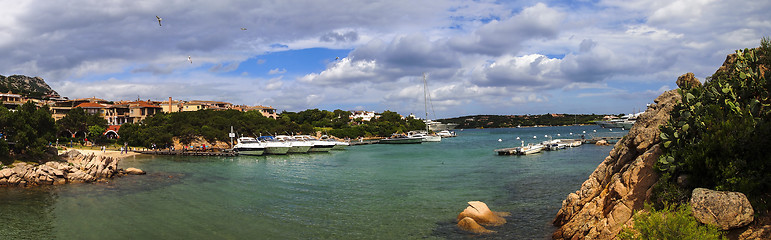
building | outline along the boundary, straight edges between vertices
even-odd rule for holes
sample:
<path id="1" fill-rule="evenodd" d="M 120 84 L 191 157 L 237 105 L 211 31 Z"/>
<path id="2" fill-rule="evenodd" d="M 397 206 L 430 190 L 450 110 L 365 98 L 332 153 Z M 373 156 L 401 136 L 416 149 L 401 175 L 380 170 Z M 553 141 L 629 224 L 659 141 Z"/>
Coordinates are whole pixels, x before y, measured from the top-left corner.
<path id="1" fill-rule="evenodd" d="M 277 119 L 278 116 L 276 112 L 276 109 L 269 106 L 260 106 L 262 105 L 252 106 L 241 105 L 237 106 L 232 106 L 232 109 L 237 110 L 244 112 L 251 111 L 257 111 L 261 113 L 264 117 L 270 118 Z"/>
<path id="2" fill-rule="evenodd" d="M 352 113 L 350 117 L 348 117 L 352 120 L 354 120 L 361 117 L 362 121 L 370 121 L 378 117 L 374 111 L 352 111 Z"/>
<path id="3" fill-rule="evenodd" d="M 18 106 L 22 105 L 24 102 L 21 95 L 17 94 L 15 94 L 8 92 L 10 93 L 0 93 L 0 101 L 4 107 L 8 108 L 9 109 L 14 109 Z"/>
<path id="4" fill-rule="evenodd" d="M 162 107 L 149 101 L 143 101 L 123 102 L 113 105 L 106 109 L 106 113 L 104 117 L 108 120 L 108 125 L 120 125 L 126 123 L 138 123 L 146 118 L 162 112 Z"/>

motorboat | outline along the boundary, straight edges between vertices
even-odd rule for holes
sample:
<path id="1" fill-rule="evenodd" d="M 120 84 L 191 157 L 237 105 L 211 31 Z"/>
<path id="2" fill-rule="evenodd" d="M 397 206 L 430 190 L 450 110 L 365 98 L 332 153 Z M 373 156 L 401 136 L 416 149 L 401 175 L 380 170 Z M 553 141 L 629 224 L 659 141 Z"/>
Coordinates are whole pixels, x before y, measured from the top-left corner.
<path id="1" fill-rule="evenodd" d="M 278 155 L 282 155 L 287 154 L 291 147 L 290 143 L 284 141 L 280 141 L 275 138 L 272 136 L 262 136 L 258 138 L 258 140 L 265 144 L 265 153 L 270 154 Z"/>
<path id="2" fill-rule="evenodd" d="M 279 135 L 275 137 L 277 140 L 287 142 L 290 144 L 290 149 L 289 147 L 288 153 L 308 153 L 311 148 L 313 145 L 311 142 L 307 141 L 294 139 L 293 137 L 285 135 Z"/>
<path id="3" fill-rule="evenodd" d="M 237 144 L 233 147 L 233 151 L 237 152 L 241 155 L 248 155 L 257 156 L 262 155 L 266 149 L 266 145 L 254 138 L 250 137 L 239 137 L 237 140 Z"/>
<path id="4" fill-rule="evenodd" d="M 407 136 L 414 138 L 421 138 L 422 140 L 422 142 L 441 142 L 441 139 L 442 137 L 438 135 L 431 135 L 424 132 L 412 132 Z"/>
<path id="5" fill-rule="evenodd" d="M 295 140 L 305 141 L 309 142 L 313 145 L 312 146 L 309 151 L 310 152 L 328 152 L 336 145 L 334 142 L 324 141 L 316 138 L 309 135 L 296 135 L 298 136 L 294 136 Z"/>
<path id="6" fill-rule="evenodd" d="M 336 145 L 331 149 L 334 150 L 343 150 L 347 148 L 347 147 L 351 144 L 347 142 L 334 139 L 326 135 L 321 136 L 321 140 L 328 141 L 333 143 Z"/>
<path id="7" fill-rule="evenodd" d="M 393 134 L 391 137 L 383 139 L 380 140 L 379 143 L 388 144 L 419 144 L 423 142 L 422 138 L 415 138 L 408 136 L 404 134 Z"/>
<path id="8" fill-rule="evenodd" d="M 451 137 L 455 137 L 457 136 L 455 132 L 453 131 L 445 130 L 444 130 L 437 132 L 437 135 L 443 138 Z"/>
<path id="9" fill-rule="evenodd" d="M 532 144 L 532 143 L 525 146 L 523 142 L 521 147 L 517 147 L 516 150 L 516 154 L 519 155 L 527 155 L 541 152 L 545 147 L 544 145 L 540 144 Z"/>

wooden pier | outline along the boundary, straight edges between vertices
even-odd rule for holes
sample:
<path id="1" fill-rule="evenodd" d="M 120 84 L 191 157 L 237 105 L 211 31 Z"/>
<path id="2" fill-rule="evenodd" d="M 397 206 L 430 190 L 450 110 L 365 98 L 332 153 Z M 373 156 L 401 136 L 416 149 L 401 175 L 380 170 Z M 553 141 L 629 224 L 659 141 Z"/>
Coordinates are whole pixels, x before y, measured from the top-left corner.
<path id="1" fill-rule="evenodd" d="M 133 152 L 144 154 L 159 155 L 167 155 L 190 156 L 223 156 L 230 157 L 240 155 L 236 152 L 230 151 L 176 151 L 162 150 L 158 150 L 152 151 L 154 150 L 146 151 L 134 150 Z"/>

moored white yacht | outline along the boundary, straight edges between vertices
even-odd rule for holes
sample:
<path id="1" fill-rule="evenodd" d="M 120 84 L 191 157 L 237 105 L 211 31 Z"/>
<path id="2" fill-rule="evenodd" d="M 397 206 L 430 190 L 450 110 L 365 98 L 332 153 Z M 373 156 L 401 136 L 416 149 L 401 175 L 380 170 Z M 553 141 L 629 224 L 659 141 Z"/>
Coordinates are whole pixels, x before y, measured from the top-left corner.
<path id="1" fill-rule="evenodd" d="M 269 154 L 282 155 L 287 154 L 290 148 L 290 144 L 288 142 L 280 141 L 271 136 L 262 136 L 257 139 L 260 140 L 264 145 L 265 143 L 265 153 Z"/>
<path id="2" fill-rule="evenodd" d="M 309 151 L 313 145 L 311 142 L 307 141 L 294 139 L 293 137 L 285 135 L 280 135 L 276 136 L 276 140 L 287 142 L 290 144 L 290 148 L 287 153 L 305 153 L 309 152 Z"/>
<path id="3" fill-rule="evenodd" d="M 240 137 L 237 140 L 237 144 L 233 148 L 233 150 L 241 155 L 247 155 L 258 156 L 263 154 L 266 148 L 265 144 L 252 137 Z"/>
<path id="4" fill-rule="evenodd" d="M 306 141 L 311 142 L 313 146 L 310 148 L 309 152 L 329 152 L 336 144 L 333 142 L 325 141 L 317 139 L 316 138 L 309 135 L 298 135 L 293 137 L 297 140 L 302 140 Z"/>

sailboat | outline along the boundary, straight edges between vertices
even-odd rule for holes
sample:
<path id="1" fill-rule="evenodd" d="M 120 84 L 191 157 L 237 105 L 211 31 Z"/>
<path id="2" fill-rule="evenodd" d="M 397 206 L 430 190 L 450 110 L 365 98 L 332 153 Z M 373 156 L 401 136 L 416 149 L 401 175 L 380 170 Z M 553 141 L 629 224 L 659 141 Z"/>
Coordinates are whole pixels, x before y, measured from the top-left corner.
<path id="1" fill-rule="evenodd" d="M 426 133 L 419 136 L 422 137 L 422 138 L 424 142 L 440 142 L 442 138 L 441 136 L 428 134 L 430 133 L 430 129 L 429 124 L 432 121 L 429 119 L 428 110 L 428 103 L 430 100 L 430 96 L 428 90 L 426 75 L 427 74 L 423 73 L 424 93 L 424 105 L 426 117 Z"/>

